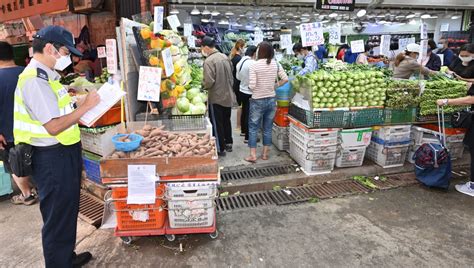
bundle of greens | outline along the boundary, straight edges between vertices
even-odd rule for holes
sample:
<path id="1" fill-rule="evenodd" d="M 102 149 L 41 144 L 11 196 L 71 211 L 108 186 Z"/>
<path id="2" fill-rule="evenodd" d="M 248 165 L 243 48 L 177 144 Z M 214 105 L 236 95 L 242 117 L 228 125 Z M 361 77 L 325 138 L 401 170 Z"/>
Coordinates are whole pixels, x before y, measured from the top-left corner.
<path id="1" fill-rule="evenodd" d="M 419 104 L 419 99 L 420 89 L 418 81 L 414 80 L 392 80 L 389 84 L 386 93 L 386 101 L 385 106 L 388 108 L 400 109 L 404 109 L 412 107 L 417 107 Z"/>
<path id="2" fill-rule="evenodd" d="M 425 89 L 420 99 L 420 115 L 432 115 L 437 113 L 437 107 L 436 100 L 441 99 L 450 99 L 462 97 L 466 96 L 467 92 L 467 87 L 466 82 L 450 79 L 441 74 L 436 76 L 432 76 L 430 81 L 426 82 Z M 449 105 L 444 108 L 445 113 L 451 113 L 465 108 L 467 107 L 455 106 L 451 106 Z"/>

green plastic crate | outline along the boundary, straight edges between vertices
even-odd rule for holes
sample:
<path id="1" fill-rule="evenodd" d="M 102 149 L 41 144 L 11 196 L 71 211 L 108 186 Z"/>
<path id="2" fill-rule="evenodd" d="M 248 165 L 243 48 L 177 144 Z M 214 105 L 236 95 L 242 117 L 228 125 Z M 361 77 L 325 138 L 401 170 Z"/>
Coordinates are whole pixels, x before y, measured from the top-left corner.
<path id="1" fill-rule="evenodd" d="M 6 173 L 4 169 L 3 163 L 4 162 L 0 161 L 0 196 L 11 194 L 13 191 L 11 182 L 11 178 L 10 174 Z"/>
<path id="2" fill-rule="evenodd" d="M 351 112 L 348 110 L 314 111 L 305 110 L 291 103 L 289 110 L 289 115 L 301 122 L 310 128 L 346 128 L 350 126 Z"/>
<path id="3" fill-rule="evenodd" d="M 416 121 L 416 116 L 417 112 L 416 108 L 397 109 L 387 108 L 384 111 L 384 117 L 385 125 L 399 124 L 402 123 L 411 123 Z"/>
<path id="4" fill-rule="evenodd" d="M 384 124 L 384 109 L 380 108 L 365 108 L 367 109 L 353 110 L 352 109 L 351 122 L 350 127 L 368 127 L 382 125 Z"/>

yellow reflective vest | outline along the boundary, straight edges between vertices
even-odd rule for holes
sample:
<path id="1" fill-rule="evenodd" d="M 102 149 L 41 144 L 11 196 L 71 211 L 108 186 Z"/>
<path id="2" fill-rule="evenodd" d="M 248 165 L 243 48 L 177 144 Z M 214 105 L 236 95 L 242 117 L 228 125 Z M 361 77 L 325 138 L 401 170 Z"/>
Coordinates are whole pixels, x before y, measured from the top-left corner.
<path id="1" fill-rule="evenodd" d="M 80 141 L 80 131 L 78 125 L 76 124 L 55 136 L 50 135 L 40 122 L 32 119 L 23 101 L 22 90 L 29 90 L 24 88 L 24 85 L 27 80 L 37 77 L 37 69 L 27 68 L 20 75 L 15 93 L 14 114 L 14 127 L 13 131 L 15 144 L 23 143 L 30 144 L 32 143 L 32 138 L 38 139 L 45 138 L 55 138 L 63 145 L 71 145 Z M 59 80 L 49 80 L 48 83 L 58 99 L 57 105 L 61 116 L 67 115 L 73 111 L 73 107 L 71 105 L 71 98 L 65 88 L 60 84 Z"/>

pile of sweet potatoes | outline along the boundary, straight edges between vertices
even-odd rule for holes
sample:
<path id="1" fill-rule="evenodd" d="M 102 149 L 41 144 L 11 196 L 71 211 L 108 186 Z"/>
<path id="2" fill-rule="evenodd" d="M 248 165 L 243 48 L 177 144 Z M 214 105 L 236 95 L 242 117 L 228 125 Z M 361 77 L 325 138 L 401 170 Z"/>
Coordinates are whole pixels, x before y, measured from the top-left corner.
<path id="1" fill-rule="evenodd" d="M 171 132 L 164 130 L 164 125 L 159 127 L 153 127 L 149 125 L 145 125 L 143 128 L 134 132 L 144 137 L 139 148 L 132 152 L 128 152 L 116 151 L 107 158 L 113 159 L 126 158 L 143 158 L 166 157 L 188 157 L 193 156 L 212 157 L 215 153 L 215 139 L 208 134 L 183 133 Z"/>

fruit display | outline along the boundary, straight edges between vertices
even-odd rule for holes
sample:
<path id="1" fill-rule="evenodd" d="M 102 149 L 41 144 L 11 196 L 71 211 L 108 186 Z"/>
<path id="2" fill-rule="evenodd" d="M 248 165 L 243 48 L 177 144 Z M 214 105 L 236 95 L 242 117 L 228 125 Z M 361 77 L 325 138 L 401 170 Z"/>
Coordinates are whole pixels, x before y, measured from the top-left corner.
<path id="1" fill-rule="evenodd" d="M 145 125 L 142 129 L 135 131 L 134 133 L 142 136 L 143 138 L 139 147 L 135 150 L 131 152 L 116 151 L 107 158 L 112 159 L 123 159 L 132 158 L 130 159 L 145 158 L 172 157 L 190 157 L 194 156 L 207 157 L 212 157 L 216 154 L 215 139 L 208 134 L 187 133 L 183 132 L 175 133 L 164 130 L 164 125 L 157 127 L 153 127 L 149 125 Z"/>
<path id="2" fill-rule="evenodd" d="M 346 71 L 336 71 L 318 70 L 312 73 L 302 76 L 298 76 L 292 81 L 293 87 L 297 90 L 302 91 L 311 92 L 312 102 L 312 108 L 337 108 L 356 107 L 383 106 L 385 99 L 386 84 L 383 73 L 379 71 L 369 70 L 365 71 L 361 70 L 357 71 L 350 70 Z M 308 96 L 308 94 L 303 95 Z"/>
<path id="3" fill-rule="evenodd" d="M 415 80 L 393 80 L 389 82 L 386 94 L 387 99 L 385 105 L 387 108 L 402 109 L 413 107 L 418 107 L 419 103 L 419 99 L 420 91 L 419 81 Z"/>
<path id="4" fill-rule="evenodd" d="M 111 76 L 112 75 L 108 73 L 107 68 L 108 67 L 104 67 L 103 69 L 102 67 L 102 74 L 99 76 L 94 78 L 94 82 L 99 84 L 103 84 L 106 83 Z"/>
<path id="5" fill-rule="evenodd" d="M 466 96 L 467 90 L 467 86 L 466 82 L 450 79 L 443 75 L 435 75 L 437 76 L 432 76 L 430 81 L 426 82 L 425 89 L 422 94 L 420 98 L 420 115 L 433 115 L 437 113 L 437 106 L 436 101 L 439 99 L 449 99 L 462 97 Z M 444 109 L 444 113 L 451 113 L 462 109 L 465 107 L 457 106 L 453 106 L 447 105 Z"/>

